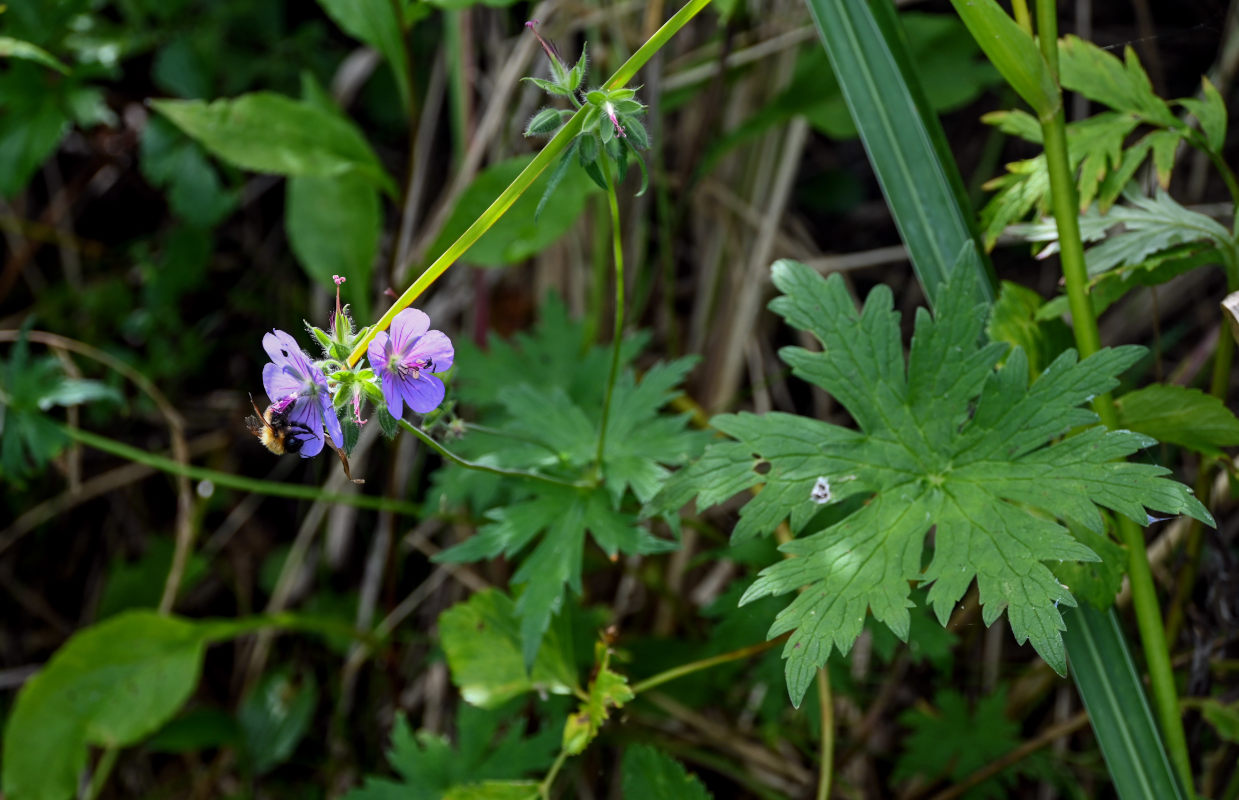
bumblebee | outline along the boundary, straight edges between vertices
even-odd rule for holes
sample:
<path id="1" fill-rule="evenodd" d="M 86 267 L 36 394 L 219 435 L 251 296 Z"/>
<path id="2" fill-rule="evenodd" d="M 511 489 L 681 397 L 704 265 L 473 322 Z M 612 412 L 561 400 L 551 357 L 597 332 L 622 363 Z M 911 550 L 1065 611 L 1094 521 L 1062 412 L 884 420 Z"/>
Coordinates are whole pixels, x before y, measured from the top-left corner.
<path id="1" fill-rule="evenodd" d="M 251 402 L 256 414 L 246 418 L 245 422 L 248 429 L 269 451 L 276 455 L 293 454 L 299 453 L 306 439 L 314 436 L 304 424 L 290 421 L 287 409 L 282 410 L 273 405 L 261 412 L 251 394 Z M 329 440 L 328 444 L 335 450 L 340 460 L 347 478 L 355 484 L 364 484 L 364 479 L 353 479 L 348 459 L 344 451 Z M 298 432 L 304 432 L 306 437 L 297 437 Z"/>
<path id="2" fill-rule="evenodd" d="M 298 431 L 310 432 L 304 425 L 290 421 L 286 410 L 278 410 L 274 404 L 268 407 L 265 412 L 260 411 L 251 394 L 250 399 L 257 416 L 248 416 L 245 421 L 247 428 L 268 450 L 276 455 L 295 454 L 300 451 L 304 440 L 293 435 Z"/>

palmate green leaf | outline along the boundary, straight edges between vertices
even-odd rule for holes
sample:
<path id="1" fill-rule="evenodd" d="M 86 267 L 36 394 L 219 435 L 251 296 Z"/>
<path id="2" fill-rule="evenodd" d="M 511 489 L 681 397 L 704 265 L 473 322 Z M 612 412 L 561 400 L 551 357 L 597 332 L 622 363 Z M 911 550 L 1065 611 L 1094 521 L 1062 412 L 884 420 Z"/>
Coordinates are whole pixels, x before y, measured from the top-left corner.
<path id="1" fill-rule="evenodd" d="M 154 100 L 151 105 L 214 155 L 243 169 L 292 176 L 332 177 L 350 173 L 361 175 L 378 187 L 394 195 L 395 185 L 358 128 L 339 113 L 322 108 L 310 101 L 301 101 L 274 92 L 255 92 L 232 99 L 221 99 L 208 103 L 197 100 Z"/>
<path id="2" fill-rule="evenodd" d="M 527 669 L 522 656 L 520 626 L 514 602 L 499 590 L 487 589 L 452 607 L 439 616 L 438 623 L 441 643 L 446 655 L 453 681 L 466 702 L 484 708 L 493 708 L 520 694 L 531 691 L 555 694 L 571 694 L 578 683 L 573 661 L 572 628 L 561 615 L 545 634 L 532 670 Z"/>
<path id="3" fill-rule="evenodd" d="M 1020 744 L 1019 725 L 1005 717 L 1006 692 L 1001 690 L 981 699 L 971 711 L 964 697 L 954 690 L 948 689 L 937 694 L 934 700 L 935 714 L 915 707 L 901 715 L 900 721 L 911 730 L 892 777 L 901 780 L 920 775 L 933 779 L 944 777 L 954 782 L 962 780 L 984 766 L 1007 754 Z M 966 796 L 970 798 L 1002 798 L 1007 796 L 1018 773 L 1018 768 L 1000 773 L 972 789 Z"/>
<path id="4" fill-rule="evenodd" d="M 484 711 L 462 703 L 458 708 L 456 723 L 458 745 L 454 748 L 446 737 L 427 732 L 412 733 L 404 716 L 398 717 L 393 730 L 388 760 L 402 780 L 369 776 L 362 786 L 344 795 L 344 800 L 442 800 L 446 797 L 508 799 L 528 796 L 516 792 L 516 787 L 526 788 L 529 784 L 514 779 L 544 771 L 550 764 L 558 747 L 558 732 L 553 725 L 545 725 L 537 735 L 526 737 L 523 725 L 510 725 L 499 735 L 500 724 L 512 718 L 511 710 Z"/>
<path id="5" fill-rule="evenodd" d="M 453 787 L 443 795 L 443 800 L 537 800 L 541 797 L 538 782 L 530 781 L 485 781 L 474 784 L 467 784 Z"/>
<path id="6" fill-rule="evenodd" d="M 1221 448 L 1239 445 L 1239 418 L 1218 398 L 1196 389 L 1174 385 L 1155 384 L 1126 394 L 1115 400 L 1120 427 L 1148 435 L 1164 443 L 1176 444 L 1212 457 L 1221 457 Z"/>
<path id="7" fill-rule="evenodd" d="M 1166 469 L 1119 460 L 1154 441 L 1129 431 L 1106 432 L 1083 404 L 1116 385 L 1116 376 L 1140 356 L 1141 348 L 1107 349 L 1080 363 L 1072 350 L 1058 357 L 1031 385 L 1026 356 L 1016 348 L 996 371 L 1004 344 L 977 345 L 986 314 L 972 303 L 972 272 L 958 269 L 942 292 L 937 317 L 920 309 L 906 366 L 889 289 L 877 287 L 858 314 L 840 277 L 825 280 L 805 266 L 782 260 L 772 271 L 782 295 L 770 305 L 792 325 L 812 332 L 824 346 L 821 353 L 787 347 L 780 353 L 797 375 L 830 392 L 854 416 L 859 432 L 789 415 L 723 415 L 712 424 L 737 442 L 712 445 L 700 462 L 676 475 L 650 508 L 671 507 L 696 490 L 701 507 L 722 498 L 714 483 L 733 489 L 764 484 L 743 510 L 735 537 L 771 532 L 785 518 L 801 536 L 782 547 L 790 557 L 765 568 L 742 600 L 803 590 L 776 618 L 768 635 L 792 632 L 784 650 L 790 698 L 797 703 L 832 650 L 847 651 L 861 631 L 867 611 L 904 639 L 909 630 L 910 581 L 929 584 L 928 600 L 942 624 L 975 578 L 987 625 L 1006 610 L 1017 641 L 1028 640 L 1059 673 L 1065 672 L 1060 607 L 1076 603 L 1045 562 L 1098 560 L 1057 519 L 1102 532 L 1100 505 L 1146 523 L 1146 508 L 1212 520 L 1186 487 L 1161 477 Z M 805 528 L 821 507 L 859 492 L 868 498 L 860 510 L 821 530 Z M 935 528 L 932 560 L 922 566 L 929 529 Z M 1083 427 L 1076 435 L 1054 441 L 1070 430 Z"/>
<path id="8" fill-rule="evenodd" d="M 651 746 L 638 744 L 630 746 L 625 750 L 621 765 L 623 797 L 632 800 L 707 800 L 712 797 L 698 778 L 690 773 L 677 761 Z"/>
<path id="9" fill-rule="evenodd" d="M 687 429 L 687 415 L 663 413 L 695 359 L 655 364 L 638 379 L 629 368 L 622 371 L 614 387 L 599 483 L 596 466 L 602 399 L 609 367 L 607 348 L 594 347 L 582 352 L 583 330 L 568 320 L 561 303 L 548 303 L 546 316 L 532 335 L 518 336 L 514 344 L 492 341 L 488 354 L 462 344 L 458 356 L 462 377 L 460 396 L 466 405 L 476 405 L 482 431 L 467 434 L 456 446 L 464 454 L 503 468 L 528 470 L 580 485 L 558 486 L 519 480 L 495 481 L 492 476 L 450 468 L 439 472 L 443 503 L 466 502 L 489 520 L 472 538 L 437 556 L 441 560 L 459 562 L 525 555 L 511 582 L 521 589 L 516 605 L 525 663 L 532 664 L 551 619 L 560 610 L 566 590 L 580 593 L 583 558 L 588 537 L 612 560 L 623 554 L 652 554 L 674 549 L 675 542 L 654 537 L 636 515 L 639 504 L 653 496 L 670 474 L 669 467 L 685 464 L 701 451 L 711 434 Z M 632 360 L 644 339 L 638 336 L 625 343 L 620 363 Z"/>

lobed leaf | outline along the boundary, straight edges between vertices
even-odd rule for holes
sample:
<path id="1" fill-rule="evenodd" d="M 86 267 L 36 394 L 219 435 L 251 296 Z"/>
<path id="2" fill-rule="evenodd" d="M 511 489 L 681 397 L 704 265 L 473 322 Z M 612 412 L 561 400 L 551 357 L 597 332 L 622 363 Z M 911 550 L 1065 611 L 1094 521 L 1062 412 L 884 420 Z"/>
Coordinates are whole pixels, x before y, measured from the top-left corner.
<path id="1" fill-rule="evenodd" d="M 770 306 L 821 341 L 822 353 L 787 347 L 781 354 L 800 376 L 831 392 L 858 422 L 859 433 L 787 414 L 720 416 L 713 424 L 734 441 L 710 445 L 702 460 L 672 481 L 651 505 L 673 507 L 695 485 L 701 506 L 724 499 L 728 490 L 764 484 L 742 511 L 734 539 L 769 532 L 785 519 L 807 533 L 781 547 L 788 557 L 765 568 L 740 601 L 799 592 L 772 624 L 768 636 L 791 632 L 783 650 L 789 693 L 797 704 L 832 650 L 848 651 L 870 613 L 902 639 L 909 634 L 910 583 L 929 586 L 927 600 L 943 624 L 972 581 L 976 579 L 986 625 L 1006 610 L 1017 641 L 1029 641 L 1060 674 L 1066 670 L 1060 609 L 1077 603 L 1048 565 L 1099 560 L 1060 520 L 1100 533 L 1104 528 L 1098 505 L 1146 523 L 1148 508 L 1213 521 L 1186 487 L 1163 478 L 1166 469 L 1120 460 L 1154 441 L 1129 431 L 1105 431 L 1085 404 L 1117 384 L 1117 376 L 1143 354 L 1140 347 L 1106 349 L 1081 362 L 1071 350 L 1062 353 L 1033 381 L 1024 351 L 1015 348 L 1001 367 L 994 368 L 1006 346 L 979 343 L 985 312 L 974 303 L 973 271 L 958 269 L 940 291 L 938 314 L 918 313 L 906 367 L 888 289 L 876 288 L 858 313 L 838 275 L 826 280 L 805 266 L 785 261 L 774 266 L 775 284 L 785 293 Z M 837 521 L 811 524 L 823 507 L 856 494 L 867 498 L 857 510 Z M 935 532 L 928 566 L 923 555 L 931 528 Z"/>

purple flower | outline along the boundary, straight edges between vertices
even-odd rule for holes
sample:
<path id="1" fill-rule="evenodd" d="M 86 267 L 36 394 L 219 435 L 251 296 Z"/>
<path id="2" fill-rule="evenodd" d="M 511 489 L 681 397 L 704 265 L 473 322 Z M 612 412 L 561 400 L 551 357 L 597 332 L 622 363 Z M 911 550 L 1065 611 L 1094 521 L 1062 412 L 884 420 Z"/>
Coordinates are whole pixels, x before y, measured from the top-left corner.
<path id="1" fill-rule="evenodd" d="M 448 337 L 440 331 L 429 329 L 430 319 L 424 312 L 414 309 L 406 309 L 395 316 L 390 327 L 390 334 L 380 331 L 370 343 L 368 353 L 370 363 L 381 377 L 383 394 L 390 414 L 396 418 L 401 418 L 405 404 L 414 412 L 423 414 L 433 410 L 442 402 L 445 392 L 443 384 L 432 372 L 444 372 L 451 368 L 454 356 L 454 349 Z"/>
<path id="2" fill-rule="evenodd" d="M 263 371 L 264 386 L 272 404 L 272 414 L 281 416 L 290 426 L 290 437 L 296 444 L 288 450 L 299 452 L 302 457 L 311 457 L 320 453 L 324 445 L 324 426 L 334 445 L 341 446 L 344 441 L 339 421 L 333 408 L 330 392 L 324 375 L 300 348 L 293 337 L 283 331 L 275 330 L 263 336 L 263 346 L 273 362 L 265 365 Z"/>

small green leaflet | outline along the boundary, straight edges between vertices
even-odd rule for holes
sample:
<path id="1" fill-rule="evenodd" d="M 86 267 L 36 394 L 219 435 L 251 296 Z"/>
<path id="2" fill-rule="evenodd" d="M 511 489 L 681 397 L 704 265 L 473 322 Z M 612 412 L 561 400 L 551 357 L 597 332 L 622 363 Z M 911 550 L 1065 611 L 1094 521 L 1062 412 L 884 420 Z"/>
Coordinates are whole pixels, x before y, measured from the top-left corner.
<path id="1" fill-rule="evenodd" d="M 609 669 L 611 652 L 607 644 L 600 641 L 595 646 L 596 672 L 589 685 L 586 697 L 576 712 L 568 717 L 563 730 L 562 745 L 565 752 L 571 755 L 581 754 L 598 734 L 602 726 L 609 717 L 612 708 L 618 709 L 633 699 L 635 695 L 629 686 L 626 677 Z"/>
<path id="2" fill-rule="evenodd" d="M 1101 505 L 1145 524 L 1148 508 L 1212 522 L 1211 516 L 1184 485 L 1163 478 L 1165 468 L 1120 460 L 1156 441 L 1130 431 L 1106 431 L 1083 404 L 1116 386 L 1116 377 L 1142 355 L 1142 347 L 1109 348 L 1079 363 L 1074 350 L 1063 353 L 1031 384 L 1025 352 L 1015 347 L 998 370 L 1006 344 L 979 345 L 986 309 L 972 304 L 972 273 L 957 268 L 941 291 L 938 317 L 920 308 L 906 365 L 890 289 L 879 285 L 858 313 L 840 276 L 826 280 L 804 265 L 782 260 L 773 266 L 774 283 L 784 293 L 770 304 L 791 325 L 812 332 L 822 344 L 822 353 L 789 346 L 779 353 L 798 376 L 826 390 L 852 414 L 859 431 L 789 414 L 719 415 L 711 424 L 735 441 L 712 444 L 698 462 L 677 474 L 649 505 L 647 513 L 678 507 L 694 496 L 702 509 L 762 483 L 763 487 L 742 509 L 732 540 L 769 533 L 786 518 L 801 536 L 780 548 L 790 556 L 764 569 L 740 602 L 802 590 L 775 619 L 768 636 L 792 632 L 783 650 L 789 694 L 797 705 L 834 648 L 846 653 L 862 630 L 867 611 L 906 641 L 909 629 L 910 581 L 930 585 L 926 600 L 943 624 L 975 578 L 987 626 L 1006 610 L 1017 641 L 1028 640 L 1060 675 L 1066 670 L 1059 605 L 1075 606 L 1070 587 L 1061 585 L 1045 562 L 1098 560 L 1058 519 L 1102 533 Z M 859 494 L 866 499 L 858 511 L 820 529 L 809 524 L 822 506 Z M 926 536 L 935 529 L 931 560 L 923 564 Z"/>
<path id="3" fill-rule="evenodd" d="M 711 796 L 700 781 L 677 761 L 650 745 L 630 745 L 625 751 L 621 765 L 623 796 L 627 800 L 708 800 Z"/>
<path id="4" fill-rule="evenodd" d="M 344 800 L 440 800 L 445 797 L 505 800 L 537 797 L 536 785 L 511 779 L 541 772 L 551 764 L 558 746 L 558 733 L 554 725 L 545 725 L 537 734 L 527 737 L 522 724 L 508 725 L 502 734 L 497 735 L 502 722 L 513 719 L 514 708 L 484 711 L 462 703 L 458 707 L 456 720 L 457 744 L 454 748 L 445 737 L 424 731 L 414 734 L 403 717 L 397 718 L 392 734 L 388 760 L 402 780 L 369 776 L 362 786 L 345 795 Z"/>

